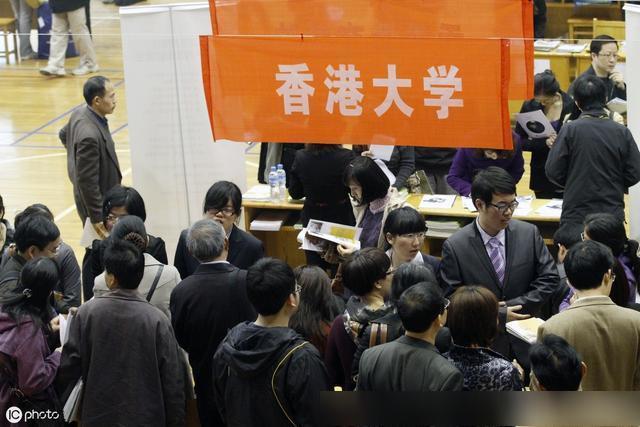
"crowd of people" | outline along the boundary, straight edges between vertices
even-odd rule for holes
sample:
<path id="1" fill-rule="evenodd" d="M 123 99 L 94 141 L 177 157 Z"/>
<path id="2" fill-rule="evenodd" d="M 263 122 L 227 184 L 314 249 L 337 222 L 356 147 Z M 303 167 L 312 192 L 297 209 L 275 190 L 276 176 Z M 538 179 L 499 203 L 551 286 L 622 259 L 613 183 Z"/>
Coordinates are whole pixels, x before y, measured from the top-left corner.
<path id="1" fill-rule="evenodd" d="M 68 169 L 80 218 L 100 235 L 86 251 L 81 264 L 63 241 L 49 209 L 41 203 L 27 207 L 10 224 L 0 197 L 1 268 L 0 273 L 0 402 L 2 411 L 11 406 L 59 411 L 81 386 L 81 405 L 76 419 L 83 425 L 185 425 L 190 401 L 195 398 L 201 426 L 313 425 L 318 392 L 333 390 L 396 392 L 405 391 L 640 390 L 639 244 L 627 237 L 624 224 L 624 191 L 640 179 L 640 153 L 630 132 L 605 110 L 608 87 L 594 65 L 594 75 L 581 76 L 571 88 L 577 110 L 549 72 L 536 75 L 536 98 L 523 104 L 523 112 L 542 108 L 558 133 L 544 140 L 529 140 L 519 128 L 514 131 L 515 152 L 462 149 L 450 156 L 451 168 L 428 168 L 415 178 L 438 190 L 448 183 L 461 195 L 470 196 L 477 211 L 476 218 L 444 241 L 441 257 L 421 252 L 428 228 L 422 215 L 408 204 L 404 190 L 419 164 L 438 164 L 446 156 L 436 148 L 426 163 L 428 149 L 395 147 L 389 166 L 398 176 L 393 183 L 364 147 L 357 152 L 337 146 L 308 145 L 294 154 L 287 185 L 293 198 L 305 198 L 301 221 L 305 226 L 311 218 L 361 227 L 360 246 L 330 245 L 322 253 L 307 253 L 307 265 L 296 266 L 265 256 L 262 242 L 236 225 L 242 212 L 242 194 L 235 182 L 214 182 L 204 197 L 202 218 L 181 232 L 172 266 L 168 262 L 164 240 L 147 234 L 145 201 L 137 190 L 123 185 L 106 117 L 116 107 L 112 84 L 103 77 L 91 77 L 83 87 L 87 106 L 74 112 L 60 136 L 68 151 Z M 533 151 L 531 188 L 541 197 L 566 196 L 552 254 L 535 225 L 512 218 L 518 205 L 516 187 L 523 170 L 521 150 Z M 533 317 L 545 319 L 534 345 L 506 332 L 506 323 Z M 71 317 L 66 338 L 61 340 L 61 315 Z M 604 39 L 601 49 L 609 49 L 614 42 Z"/>

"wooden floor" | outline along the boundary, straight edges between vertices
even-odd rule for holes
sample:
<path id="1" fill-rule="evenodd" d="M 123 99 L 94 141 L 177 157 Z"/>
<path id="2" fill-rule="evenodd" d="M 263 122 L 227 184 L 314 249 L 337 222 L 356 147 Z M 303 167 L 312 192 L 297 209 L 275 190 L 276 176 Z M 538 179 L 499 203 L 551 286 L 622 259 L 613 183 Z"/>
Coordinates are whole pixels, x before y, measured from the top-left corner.
<path id="1" fill-rule="evenodd" d="M 82 87 L 86 77 L 75 77 L 71 75 L 63 78 L 45 77 L 38 73 L 38 69 L 46 65 L 46 60 L 32 60 L 6 66 L 3 57 L 0 66 L 0 193 L 3 197 L 6 208 L 6 215 L 12 223 L 16 213 L 28 205 L 37 202 L 46 204 L 54 214 L 64 240 L 71 245 L 80 257 L 83 252 L 78 243 L 81 232 L 81 224 L 76 212 L 66 168 L 66 153 L 57 136 L 59 130 L 66 124 L 73 109 L 83 104 Z M 93 38 L 102 75 L 111 79 L 116 86 L 117 106 L 113 115 L 108 116 L 109 122 L 124 175 L 123 184 L 132 185 L 131 177 L 127 112 L 118 8 L 113 5 L 103 5 L 100 1 L 92 0 L 91 5 Z M 248 185 L 256 183 L 258 156 L 257 146 L 247 156 L 246 162 Z M 528 156 L 527 167 L 524 177 L 518 187 L 520 193 L 528 193 Z M 78 58 L 71 58 L 64 64 L 69 71 L 78 65 Z M 139 4 L 143 5 L 181 2 L 173 0 L 153 0 Z"/>
<path id="2" fill-rule="evenodd" d="M 59 130 L 66 124 L 73 109 L 84 104 L 82 89 L 86 76 L 80 77 L 69 75 L 63 78 L 46 77 L 39 74 L 38 69 L 46 65 L 46 60 L 32 60 L 6 65 L 4 58 L 0 58 L 0 191 L 6 207 L 6 217 L 12 222 L 16 213 L 32 203 L 44 203 L 52 210 L 64 240 L 73 247 L 77 255 L 84 253 L 78 245 L 82 228 L 74 204 L 71 185 L 67 176 L 66 153 L 57 136 Z M 91 6 L 93 38 L 100 68 L 99 74 L 106 76 L 116 85 L 117 106 L 113 115 L 108 116 L 123 174 L 123 185 L 132 185 L 131 177 L 128 128 L 119 16 L 117 6 L 103 4 L 99 1 L 91 0 Z M 250 185 L 256 182 L 258 146 L 247 157 L 247 174 Z M 67 59 L 65 66 L 68 72 L 78 65 L 78 58 Z M 176 1 L 151 0 L 139 4 L 143 5 L 182 2 Z"/>

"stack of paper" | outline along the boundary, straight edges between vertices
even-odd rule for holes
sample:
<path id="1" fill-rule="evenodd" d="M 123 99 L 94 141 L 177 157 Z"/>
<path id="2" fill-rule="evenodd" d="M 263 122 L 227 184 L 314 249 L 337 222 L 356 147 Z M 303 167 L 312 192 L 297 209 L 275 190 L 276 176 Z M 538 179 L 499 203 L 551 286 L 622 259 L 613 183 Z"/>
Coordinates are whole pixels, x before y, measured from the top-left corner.
<path id="1" fill-rule="evenodd" d="M 563 43 L 557 48 L 556 52 L 563 53 L 579 53 L 583 51 L 587 46 L 587 44 L 586 43 L 582 44 L 575 44 Z"/>
<path id="2" fill-rule="evenodd" d="M 420 203 L 419 208 L 421 209 L 438 208 L 447 209 L 452 207 L 456 197 L 455 195 L 443 194 L 434 194 L 432 195 L 424 195 Z"/>
<path id="3" fill-rule="evenodd" d="M 547 52 L 555 49 L 560 45 L 561 41 L 557 40 L 549 40 L 539 39 L 534 42 L 534 49 L 537 51 L 543 51 Z"/>
<path id="4" fill-rule="evenodd" d="M 426 223 L 428 230 L 426 234 L 427 237 L 447 238 L 456 232 L 461 228 L 461 224 L 457 221 L 447 220 L 427 220 Z"/>
<path id="5" fill-rule="evenodd" d="M 258 184 L 249 189 L 246 193 L 243 194 L 243 199 L 249 200 L 264 201 L 270 201 L 270 189 L 269 185 L 263 184 Z"/>
<path id="6" fill-rule="evenodd" d="M 536 341 L 538 328 L 538 327 L 545 322 L 542 319 L 533 317 L 528 319 L 522 320 L 513 321 L 506 323 L 506 328 L 507 332 L 516 337 L 524 341 L 532 344 Z"/>
<path id="7" fill-rule="evenodd" d="M 540 215 L 549 217 L 560 218 L 562 210 L 562 206 L 563 200 L 561 199 L 551 199 L 548 203 L 541 207 L 536 210 L 536 213 Z"/>
<path id="8" fill-rule="evenodd" d="M 288 216 L 288 212 L 283 210 L 277 211 L 267 211 L 261 212 L 252 222 L 251 220 L 250 229 L 252 231 L 279 231 L 283 223 Z"/>

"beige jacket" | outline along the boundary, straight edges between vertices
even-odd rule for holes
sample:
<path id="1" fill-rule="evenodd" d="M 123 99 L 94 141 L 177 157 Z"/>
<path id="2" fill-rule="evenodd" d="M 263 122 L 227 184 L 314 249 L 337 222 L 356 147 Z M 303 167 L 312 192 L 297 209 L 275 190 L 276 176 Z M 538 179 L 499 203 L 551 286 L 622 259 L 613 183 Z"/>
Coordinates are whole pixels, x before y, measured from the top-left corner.
<path id="1" fill-rule="evenodd" d="M 606 296 L 580 298 L 566 310 L 553 316 L 538 328 L 538 338 L 539 342 L 544 335 L 553 334 L 563 337 L 577 350 L 587 365 L 587 373 L 581 384 L 584 391 L 625 391 L 640 390 L 640 312 L 617 306 Z"/>

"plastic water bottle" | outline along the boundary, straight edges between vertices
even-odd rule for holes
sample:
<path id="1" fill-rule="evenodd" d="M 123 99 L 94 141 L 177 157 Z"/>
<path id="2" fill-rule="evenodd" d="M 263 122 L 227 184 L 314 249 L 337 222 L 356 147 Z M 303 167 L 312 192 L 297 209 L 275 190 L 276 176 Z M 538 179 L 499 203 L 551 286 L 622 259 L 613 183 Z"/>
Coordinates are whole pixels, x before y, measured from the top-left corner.
<path id="1" fill-rule="evenodd" d="M 268 178 L 270 189 L 270 200 L 273 204 L 279 202 L 279 188 L 278 175 L 276 170 L 276 166 L 271 166 Z"/>
<path id="2" fill-rule="evenodd" d="M 286 201 L 287 192 L 286 191 L 286 173 L 284 169 L 282 164 L 278 164 L 277 167 L 277 173 L 279 189 L 279 197 L 280 201 Z"/>

